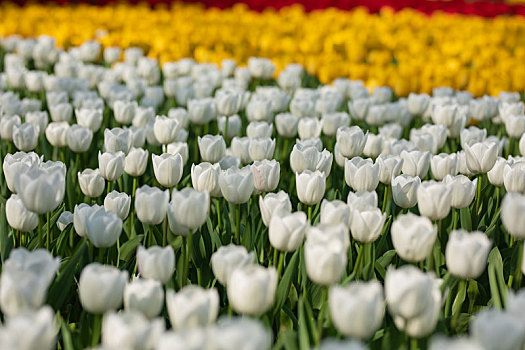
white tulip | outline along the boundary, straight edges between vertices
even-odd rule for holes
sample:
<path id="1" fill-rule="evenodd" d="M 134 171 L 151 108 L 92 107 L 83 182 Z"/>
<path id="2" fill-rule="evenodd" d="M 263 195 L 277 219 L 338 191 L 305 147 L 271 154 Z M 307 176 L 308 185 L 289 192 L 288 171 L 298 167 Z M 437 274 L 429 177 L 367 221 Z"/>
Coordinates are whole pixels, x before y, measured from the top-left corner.
<path id="1" fill-rule="evenodd" d="M 117 309 L 122 305 L 124 288 L 128 279 L 128 272 L 120 270 L 112 266 L 106 265 L 102 265 L 98 263 L 91 263 L 83 268 L 79 281 L 79 295 L 82 306 L 86 311 L 96 314 L 102 314 L 107 311 Z"/>
<path id="2" fill-rule="evenodd" d="M 374 164 L 370 158 L 364 159 L 360 157 L 355 157 L 350 160 L 345 161 L 345 182 L 356 191 L 372 191 L 377 188 L 379 181 L 379 172 L 380 168 L 378 164 Z"/>
<path id="3" fill-rule="evenodd" d="M 487 264 L 487 260 L 492 244 L 490 240 L 484 233 L 479 231 L 469 232 L 462 230 L 453 230 L 450 234 L 445 251 L 447 267 L 451 274 L 461 278 L 467 279 L 471 278 L 473 279 L 477 278 L 481 275 Z"/>
<path id="4" fill-rule="evenodd" d="M 254 177 L 249 165 L 241 169 L 231 168 L 221 171 L 219 178 L 219 183 L 222 195 L 228 202 L 236 204 L 246 203 L 252 195 L 254 188 Z"/>
<path id="5" fill-rule="evenodd" d="M 89 129 L 82 126 L 76 123 L 67 129 L 66 137 L 68 146 L 73 152 L 80 153 L 86 152 L 90 147 L 93 137 L 93 132 Z"/>
<path id="6" fill-rule="evenodd" d="M 211 261 L 211 265 L 214 275 L 221 284 L 226 286 L 232 272 L 236 269 L 254 263 L 254 252 L 248 253 L 245 247 L 232 244 L 222 246 L 212 254 Z"/>
<path id="7" fill-rule="evenodd" d="M 104 178 L 100 174 L 99 169 L 85 169 L 81 172 L 78 172 L 78 182 L 80 186 L 82 193 L 87 196 L 91 198 L 95 198 L 100 196 L 104 192 L 105 186 L 105 182 Z"/>
<path id="8" fill-rule="evenodd" d="M 124 162 L 124 172 L 131 176 L 137 177 L 141 176 L 145 173 L 147 166 L 148 162 L 148 158 L 149 152 L 141 148 L 136 148 L 132 147 L 129 152 L 125 157 Z"/>
<path id="9" fill-rule="evenodd" d="M 59 206 L 63 199 L 65 194 L 65 173 L 61 170 L 57 168 L 49 171 L 45 170 L 35 169 L 19 174 L 15 178 L 15 187 L 16 191 L 23 203 L 25 208 L 38 214 L 45 214 L 54 210 Z"/>
<path id="10" fill-rule="evenodd" d="M 149 225 L 156 225 L 162 223 L 165 219 L 167 212 L 169 197 L 169 190 L 162 191 L 162 190 L 156 187 L 152 187 L 145 185 L 136 190 L 135 201 L 135 208 L 138 219 L 143 223 Z"/>
<path id="11" fill-rule="evenodd" d="M 13 126 L 12 136 L 15 147 L 20 150 L 27 152 L 35 149 L 38 142 L 40 127 L 29 123 L 25 123 Z"/>
<path id="12" fill-rule="evenodd" d="M 413 176 L 417 176 L 421 179 L 425 177 L 429 169 L 430 165 L 431 154 L 429 152 L 411 151 L 402 151 L 400 155 L 403 160 L 402 173 L 408 175 Z"/>
<path id="13" fill-rule="evenodd" d="M 303 203 L 307 205 L 313 205 L 319 203 L 322 199 L 324 195 L 325 191 L 326 183 L 326 179 L 325 174 L 319 171 L 313 172 L 309 170 L 305 170 L 304 172 L 300 173 L 296 173 L 296 185 L 297 193 L 299 200 Z"/>
<path id="14" fill-rule="evenodd" d="M 181 155 L 179 154 L 174 155 L 169 153 L 164 153 L 159 156 L 152 154 L 153 168 L 156 180 L 164 187 L 172 187 L 178 184 L 182 176 L 183 170 L 183 160 Z"/>
<path id="15" fill-rule="evenodd" d="M 226 145 L 224 140 L 221 135 L 206 135 L 202 137 L 199 136 L 198 139 L 199 150 L 201 157 L 204 161 L 212 163 L 216 163 L 225 155 L 226 149 Z"/>
<path id="16" fill-rule="evenodd" d="M 255 161 L 251 166 L 251 170 L 253 174 L 254 180 L 254 186 L 257 191 L 264 192 L 270 192 L 276 189 L 278 185 L 280 177 L 280 163 L 273 159 L 270 161 L 266 159 L 261 161 Z"/>
<path id="17" fill-rule="evenodd" d="M 172 247 L 169 245 L 163 248 L 158 246 L 153 246 L 146 249 L 140 245 L 137 250 L 137 263 L 139 272 L 141 277 L 158 281 L 164 284 L 168 282 L 174 273 L 175 267 L 175 255 Z"/>
<path id="18" fill-rule="evenodd" d="M 421 183 L 417 190 L 417 194 L 418 208 L 421 214 L 432 220 L 441 220 L 448 216 L 451 207 L 452 193 L 452 189 L 445 184 L 431 180 Z"/>
<path id="19" fill-rule="evenodd" d="M 5 206 L 6 218 L 9 225 L 14 229 L 23 232 L 31 232 L 37 227 L 38 223 L 38 215 L 30 211 L 25 208 L 21 199 L 16 194 L 12 194 L 6 202 Z"/>
<path id="20" fill-rule="evenodd" d="M 123 192 L 113 191 L 106 195 L 104 202 L 104 207 L 106 211 L 111 211 L 116 213 L 121 220 L 125 220 L 129 214 L 131 203 L 131 196 Z"/>
<path id="21" fill-rule="evenodd" d="M 477 183 L 478 179 L 470 180 L 464 175 L 460 175 L 454 176 L 448 175 L 442 180 L 446 185 L 451 188 L 451 207 L 458 209 L 465 208 L 469 206 L 472 202 L 474 198 L 476 191 Z"/>
<path id="22" fill-rule="evenodd" d="M 250 315 L 260 315 L 266 312 L 273 306 L 278 282 L 277 277 L 277 272 L 274 267 L 267 268 L 257 265 L 245 265 L 247 266 L 237 268 L 232 271 L 227 282 L 228 288 L 227 287 L 228 300 L 233 309 L 238 313 Z"/>
<path id="23" fill-rule="evenodd" d="M 515 192 L 511 192 L 506 194 L 503 200 L 501 208 L 501 219 L 503 224 L 505 228 L 509 233 L 509 234 L 518 239 L 525 239 L 525 216 L 522 214 L 525 209 L 525 196 L 521 194 Z"/>
<path id="24" fill-rule="evenodd" d="M 268 236 L 272 246 L 279 251 L 292 252 L 298 249 L 304 238 L 306 229 L 308 225 L 307 215 L 302 211 L 291 213 L 283 211 L 279 211 L 272 216 L 269 226 Z"/>
<path id="25" fill-rule="evenodd" d="M 219 294 L 215 288 L 209 289 L 205 289 L 199 286 L 191 285 L 183 287 L 177 294 L 172 290 L 168 290 L 166 294 L 166 304 L 170 321 L 174 329 L 186 329 L 205 326 L 214 322 L 218 316 L 219 308 Z"/>
<path id="26" fill-rule="evenodd" d="M 104 150 L 107 152 L 117 152 L 122 151 L 126 156 L 129 152 L 131 147 L 132 139 L 132 135 L 130 129 L 115 128 L 111 129 L 104 129 Z"/>
<path id="27" fill-rule="evenodd" d="M 198 191 L 208 191 L 212 197 L 221 197 L 219 182 L 220 167 L 218 163 L 213 164 L 205 162 L 196 165 L 192 163 L 191 174 L 192 184 L 194 188 Z"/>
<path id="28" fill-rule="evenodd" d="M 379 329 L 383 320 L 385 312 L 385 304 L 382 285 L 377 281 L 371 281 L 369 282 L 354 282 L 345 287 L 335 285 L 330 288 L 328 302 L 329 302 L 330 314 L 332 321 L 337 330 L 346 336 L 363 339 L 368 339 Z"/>
<path id="29" fill-rule="evenodd" d="M 433 225 L 430 219 L 410 213 L 398 216 L 392 225 L 391 232 L 392 243 L 398 255 L 403 259 L 410 262 L 416 262 L 423 261 L 431 252 L 437 236 L 437 226 Z"/>

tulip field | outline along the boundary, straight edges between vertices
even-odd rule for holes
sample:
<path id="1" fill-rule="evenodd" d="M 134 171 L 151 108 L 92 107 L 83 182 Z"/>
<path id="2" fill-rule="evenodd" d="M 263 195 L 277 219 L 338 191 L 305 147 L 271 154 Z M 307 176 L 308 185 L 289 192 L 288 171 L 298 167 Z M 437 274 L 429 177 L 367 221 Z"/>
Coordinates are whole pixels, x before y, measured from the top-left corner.
<path id="1" fill-rule="evenodd" d="M 525 96 L 525 5 L 483 2 L 477 7 L 462 1 L 404 1 L 386 8 L 380 0 L 371 4 L 330 1 L 330 10 L 314 2 L 268 9 L 266 1 L 160 5 L 0 5 L 0 262 L 0 350 L 97 349 L 101 350 L 448 349 L 525 350 Z"/>

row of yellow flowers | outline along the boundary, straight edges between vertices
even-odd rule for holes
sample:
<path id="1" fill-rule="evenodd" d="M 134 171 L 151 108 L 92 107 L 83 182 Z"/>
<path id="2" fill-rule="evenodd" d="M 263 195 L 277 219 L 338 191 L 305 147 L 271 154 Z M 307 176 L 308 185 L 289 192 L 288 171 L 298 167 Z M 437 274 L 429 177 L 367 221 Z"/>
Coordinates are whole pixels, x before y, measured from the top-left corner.
<path id="1" fill-rule="evenodd" d="M 407 9 L 396 13 L 386 10 L 378 14 L 369 14 L 365 9 L 356 9 L 350 12 L 332 9 L 307 13 L 297 6 L 275 11 L 254 12 L 241 5 L 226 10 L 206 9 L 200 6 L 176 4 L 169 9 L 122 5 L 107 7 L 98 7 L 85 5 L 60 7 L 33 5 L 22 7 L 7 5 L 0 6 L 0 35 L 20 34 L 24 36 L 53 35 L 60 46 L 77 45 L 89 39 L 96 39 L 107 46 L 116 45 L 124 47 L 138 45 L 145 48 L 151 57 L 156 57 L 163 62 L 190 56 L 202 62 L 219 62 L 225 58 L 234 58 L 242 63 L 250 56 L 262 56 L 274 59 L 279 69 L 292 62 L 301 63 L 324 83 L 341 76 L 365 80 L 369 86 L 391 85 L 401 97 L 411 91 L 429 92 L 433 87 L 446 86 L 468 90 L 476 95 L 493 94 L 506 90 L 525 91 L 525 19 L 521 17 L 500 17 L 489 19 L 471 16 L 436 14 L 430 17 L 416 11 Z"/>

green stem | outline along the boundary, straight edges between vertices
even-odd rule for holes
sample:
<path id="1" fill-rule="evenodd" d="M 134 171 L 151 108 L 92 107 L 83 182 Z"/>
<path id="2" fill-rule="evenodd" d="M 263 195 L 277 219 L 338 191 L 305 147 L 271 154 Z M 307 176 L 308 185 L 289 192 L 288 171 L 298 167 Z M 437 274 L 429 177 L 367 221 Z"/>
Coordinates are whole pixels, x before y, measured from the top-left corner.
<path id="1" fill-rule="evenodd" d="M 215 199 L 217 214 L 218 226 L 219 234 L 222 231 L 221 218 L 220 205 L 221 207 L 220 199 L 218 198 Z"/>
<path id="2" fill-rule="evenodd" d="M 112 188 L 111 184 L 112 185 L 111 181 L 108 181 L 107 184 L 107 196 L 111 191 L 111 186 Z"/>
<path id="3" fill-rule="evenodd" d="M 308 207 L 308 219 L 309 223 L 312 223 L 312 207 L 310 204 Z"/>
<path id="4" fill-rule="evenodd" d="M 288 139 L 287 136 L 284 140 L 281 152 L 281 161 L 283 161 L 287 158 L 288 154 L 289 137 Z"/>
<path id="5" fill-rule="evenodd" d="M 280 252 L 279 255 L 279 261 L 277 271 L 278 280 L 280 277 L 283 269 L 286 252 Z"/>
<path id="6" fill-rule="evenodd" d="M 411 338 L 410 341 L 410 349 L 413 350 L 418 350 L 418 339 L 416 338 Z"/>
<path id="7" fill-rule="evenodd" d="M 383 199 L 382 208 L 382 212 L 384 213 L 387 207 L 387 203 L 389 199 L 390 195 L 390 187 L 389 185 L 385 185 L 384 195 Z"/>
<path id="8" fill-rule="evenodd" d="M 227 138 L 228 132 L 229 116 L 227 116 L 225 117 L 226 121 L 225 119 L 224 131 L 223 136 L 224 134 L 224 139 L 225 141 L 228 140 L 228 136 Z"/>
<path id="9" fill-rule="evenodd" d="M 457 228 L 458 218 L 459 215 L 458 214 L 459 209 L 453 209 L 453 230 L 455 230 Z"/>
<path id="10" fill-rule="evenodd" d="M 456 330 L 457 326 L 457 321 L 458 321 L 461 310 L 462 305 L 465 299 L 467 285 L 466 280 L 462 279 L 459 282 L 458 291 L 456 295 L 456 298 L 453 305 L 453 313 L 451 323 L 451 328 Z"/>
<path id="11" fill-rule="evenodd" d="M 322 294 L 321 305 L 318 317 L 317 333 L 318 335 L 317 339 L 318 343 L 321 341 L 322 337 L 323 328 L 326 309 L 327 302 L 328 288 L 329 287 L 323 287 L 322 292 Z"/>
<path id="12" fill-rule="evenodd" d="M 133 177 L 133 182 L 132 193 L 132 197 L 135 197 L 135 193 L 138 185 L 138 179 L 137 177 Z"/>
<path id="13" fill-rule="evenodd" d="M 161 246 L 165 247 L 167 244 L 167 218 L 165 218 L 163 222 L 163 245 Z"/>
<path id="14" fill-rule="evenodd" d="M 476 204 L 474 216 L 475 218 L 475 225 L 474 229 L 477 229 L 478 225 L 478 216 L 480 204 L 481 196 L 482 176 L 483 175 L 478 175 L 478 178 L 476 192 Z"/>
<path id="15" fill-rule="evenodd" d="M 182 284 L 182 288 L 186 285 L 188 277 L 189 267 L 189 262 L 192 249 L 192 232 L 190 232 L 187 237 L 183 237 L 183 242 L 184 246 L 183 253 L 183 257 L 184 263 L 183 267 Z"/>
<path id="16" fill-rule="evenodd" d="M 352 274 L 354 275 L 354 279 L 357 279 L 358 276 L 357 273 L 360 272 L 360 266 L 361 266 L 364 255 L 365 248 L 365 244 L 361 244 L 358 253 L 354 267 Z"/>
<path id="17" fill-rule="evenodd" d="M 523 252 L 524 242 L 523 240 L 519 240 L 516 245 L 517 252 L 518 256 L 517 264 L 514 268 L 514 272 L 515 288 L 516 290 L 520 289 L 521 285 L 522 275 L 521 267 L 523 260 Z"/>
<path id="18" fill-rule="evenodd" d="M 94 315 L 93 329 L 92 336 L 92 344 L 90 344 L 94 347 L 98 345 L 100 337 L 101 331 L 102 319 L 102 315 Z"/>
<path id="19" fill-rule="evenodd" d="M 236 227 L 235 233 L 236 243 L 239 245 L 241 245 L 240 231 L 240 214 L 241 204 L 237 204 L 239 205 L 236 205 L 236 223 L 235 221 Z"/>
<path id="20" fill-rule="evenodd" d="M 46 248 L 49 252 L 50 250 L 50 246 L 51 226 L 50 221 L 51 223 L 51 212 L 48 212 L 47 215 L 47 220 L 46 224 L 47 226 L 46 243 Z"/>
<path id="21" fill-rule="evenodd" d="M 98 249 L 98 261 L 100 264 L 104 264 L 105 250 L 106 249 L 101 247 L 99 248 Z"/>
<path id="22" fill-rule="evenodd" d="M 43 223 L 42 216 L 40 215 L 38 215 L 38 247 L 43 247 L 43 233 L 42 229 Z"/>

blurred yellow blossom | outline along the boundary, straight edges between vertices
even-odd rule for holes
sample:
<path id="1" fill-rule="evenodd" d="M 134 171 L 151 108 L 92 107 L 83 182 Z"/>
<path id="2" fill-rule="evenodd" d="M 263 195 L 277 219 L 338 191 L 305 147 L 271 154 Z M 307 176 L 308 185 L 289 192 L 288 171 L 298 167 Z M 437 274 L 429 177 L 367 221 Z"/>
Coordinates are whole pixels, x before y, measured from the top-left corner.
<path id="1" fill-rule="evenodd" d="M 242 4 L 226 10 L 206 9 L 202 6 L 176 3 L 170 8 L 162 7 L 153 9 L 146 5 L 118 5 L 103 7 L 84 5 L 73 6 L 29 5 L 21 8 L 7 3 L 0 6 L 0 36 L 19 34 L 27 37 L 45 34 L 54 36 L 59 46 L 79 45 L 86 40 L 95 39 L 107 46 L 142 46 L 149 54 L 163 62 L 188 57 L 201 61 L 220 63 L 223 58 L 233 58 L 244 64 L 250 56 L 269 57 L 281 70 L 288 63 L 302 63 L 311 75 L 316 75 L 324 84 L 340 76 L 364 80 L 370 88 L 386 84 L 393 87 L 398 95 L 405 96 L 411 91 L 430 92 L 432 88 L 445 85 L 458 89 L 467 89 L 476 95 L 495 94 L 502 90 L 525 91 L 525 69 L 521 65 L 525 57 L 525 21 L 520 17 L 503 16 L 490 19 L 472 16 L 438 13 L 430 16 L 408 9 L 395 13 L 386 9 L 377 14 L 370 14 L 363 8 L 346 11 L 331 9 L 307 13 L 298 5 L 278 10 L 267 10 L 260 13 L 252 11 Z"/>

